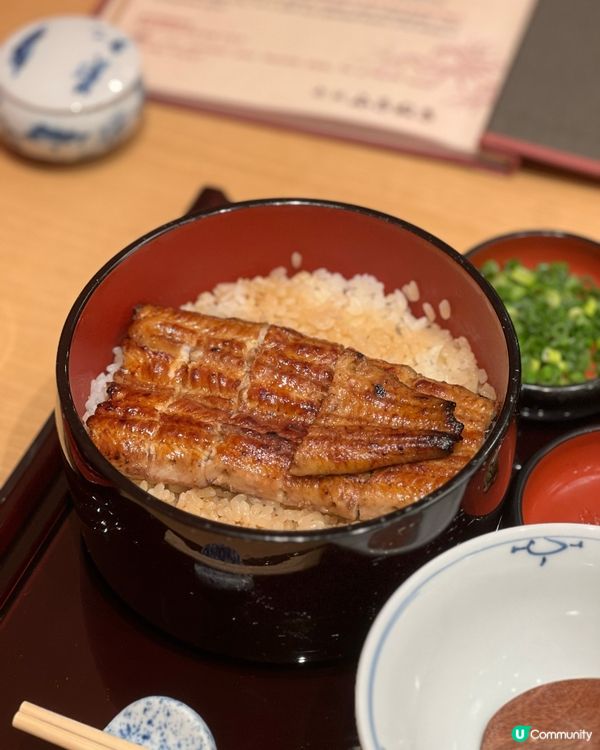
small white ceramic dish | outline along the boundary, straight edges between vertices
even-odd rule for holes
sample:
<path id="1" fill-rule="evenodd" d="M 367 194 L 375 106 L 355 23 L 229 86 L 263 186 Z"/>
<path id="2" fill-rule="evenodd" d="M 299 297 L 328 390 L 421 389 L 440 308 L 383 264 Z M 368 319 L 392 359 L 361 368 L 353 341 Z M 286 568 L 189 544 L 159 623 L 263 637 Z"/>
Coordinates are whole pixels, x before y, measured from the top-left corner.
<path id="1" fill-rule="evenodd" d="M 42 19 L 18 30 L 0 46 L 0 132 L 9 146 L 28 156 L 49 161 L 70 162 L 97 156 L 113 148 L 129 136 L 139 123 L 144 99 L 140 59 L 134 42 L 119 30 L 96 18 L 84 16 L 59 16 Z"/>
<path id="2" fill-rule="evenodd" d="M 216 750 L 216 746 L 212 733 L 200 715 L 183 702 L 164 696 L 149 696 L 140 699 L 124 708 L 107 726 L 104 731 L 115 736 L 131 741 L 151 750 Z"/>
<path id="3" fill-rule="evenodd" d="M 530 688 L 550 681 L 582 677 L 600 677 L 600 527 L 582 524 L 541 524 L 510 528 L 480 536 L 455 547 L 429 562 L 397 589 L 376 618 L 361 652 L 356 683 L 356 718 L 362 750 L 478 750 L 486 724 L 505 703 Z"/>

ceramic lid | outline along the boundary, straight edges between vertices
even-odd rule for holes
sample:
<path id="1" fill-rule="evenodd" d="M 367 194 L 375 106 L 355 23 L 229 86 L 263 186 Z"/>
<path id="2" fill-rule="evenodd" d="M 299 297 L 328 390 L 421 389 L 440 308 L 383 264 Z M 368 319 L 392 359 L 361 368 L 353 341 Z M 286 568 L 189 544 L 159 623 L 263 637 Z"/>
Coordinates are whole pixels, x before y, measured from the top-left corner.
<path id="1" fill-rule="evenodd" d="M 5 95 L 31 108 L 74 113 L 106 106 L 128 92 L 141 78 L 139 55 L 133 41 L 119 30 L 98 19 L 84 16 L 63 16 L 42 19 L 20 29 L 4 42 L 0 50 L 0 92 Z"/>

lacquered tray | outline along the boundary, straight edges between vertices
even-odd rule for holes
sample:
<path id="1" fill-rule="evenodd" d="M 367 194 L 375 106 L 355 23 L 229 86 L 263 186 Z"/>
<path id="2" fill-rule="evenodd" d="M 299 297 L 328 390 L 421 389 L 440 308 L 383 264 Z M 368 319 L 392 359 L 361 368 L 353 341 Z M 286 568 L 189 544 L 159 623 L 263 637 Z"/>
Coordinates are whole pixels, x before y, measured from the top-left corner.
<path id="1" fill-rule="evenodd" d="M 26 699 L 99 727 L 104 726 L 123 706 L 144 695 L 169 695 L 187 703 L 203 715 L 215 736 L 219 750 L 282 748 L 339 748 L 345 750 L 358 747 L 353 712 L 354 663 L 346 663 L 320 667 L 275 669 L 218 660 L 192 652 L 147 626 L 115 599 L 96 575 L 81 546 L 76 518 L 69 513 L 4 615 L 0 628 L 0 659 L 3 681 L 0 709 L 0 748 L 42 748 L 42 743 L 11 728 L 10 721 L 21 700 Z"/>
<path id="2" fill-rule="evenodd" d="M 117 599 L 100 579 L 81 544 L 76 516 L 72 512 L 52 418 L 50 418 L 4 487 L 0 507 L 0 660 L 2 679 L 2 700 L 0 704 L 0 749 L 40 749 L 48 745 L 11 728 L 11 719 L 21 700 L 29 700 L 101 728 L 127 704 L 145 695 L 162 694 L 184 700 L 204 717 L 214 734 L 219 750 L 281 750 L 355 750 L 358 746 L 354 715 L 354 683 L 357 659 L 318 666 L 268 667 L 219 659 L 191 650 L 146 624 Z M 582 421 L 554 423 L 521 422 L 516 471 L 535 450 L 561 433 L 582 425 Z M 221 192 L 210 188 L 202 192 L 192 207 L 198 209 L 226 201 Z M 507 513 L 503 524 L 511 523 Z"/>

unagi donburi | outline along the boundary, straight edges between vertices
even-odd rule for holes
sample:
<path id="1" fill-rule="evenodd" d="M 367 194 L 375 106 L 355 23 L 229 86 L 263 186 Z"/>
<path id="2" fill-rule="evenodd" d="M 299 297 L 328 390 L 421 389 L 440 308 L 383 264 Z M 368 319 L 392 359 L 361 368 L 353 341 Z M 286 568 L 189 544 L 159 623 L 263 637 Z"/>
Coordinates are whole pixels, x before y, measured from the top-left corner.
<path id="1" fill-rule="evenodd" d="M 406 506 L 442 485 L 467 464 L 482 444 L 496 409 L 496 401 L 459 384 L 418 373 L 412 365 L 386 360 L 390 353 L 383 345 L 367 355 L 358 348 L 360 328 L 352 341 L 332 323 L 324 337 L 297 304 L 292 315 L 274 322 L 267 309 L 262 317 L 248 300 L 248 288 L 232 315 L 231 306 L 215 304 L 219 294 L 185 310 L 142 303 L 135 309 L 106 387 L 93 394 L 86 425 L 96 446 L 120 471 L 160 498 L 194 512 L 231 523 L 268 528 L 315 528 L 369 519 Z M 438 328 L 444 346 L 457 347 L 449 334 L 427 318 L 426 329 Z M 259 284 L 254 297 L 266 294 Z M 475 383 L 481 380 L 475 364 Z"/>

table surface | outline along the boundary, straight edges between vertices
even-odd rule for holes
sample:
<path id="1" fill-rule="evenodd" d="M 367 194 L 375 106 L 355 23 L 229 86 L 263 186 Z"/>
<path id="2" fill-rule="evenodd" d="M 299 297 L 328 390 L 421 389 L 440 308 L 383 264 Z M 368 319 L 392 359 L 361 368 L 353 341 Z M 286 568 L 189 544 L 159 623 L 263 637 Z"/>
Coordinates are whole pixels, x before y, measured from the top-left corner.
<path id="1" fill-rule="evenodd" d="M 0 146 L 0 197 L 3 211 L 0 226 L 0 265 L 2 285 L 0 300 L 0 390 L 0 480 L 2 484 L 54 406 L 54 358 L 62 323 L 80 289 L 106 260 L 143 233 L 181 214 L 204 184 L 219 185 L 234 200 L 281 196 L 297 196 L 339 200 L 376 208 L 417 224 L 462 251 L 491 236 L 525 228 L 552 228 L 600 238 L 599 187 L 586 179 L 541 168 L 523 168 L 510 176 L 235 120 L 152 102 L 148 104 L 142 129 L 130 143 L 103 159 L 71 167 L 44 165 L 21 159 Z M 92 11 L 97 3 L 91 0 L 19 0 L 0 7 L 0 40 L 22 25 L 44 15 Z"/>

